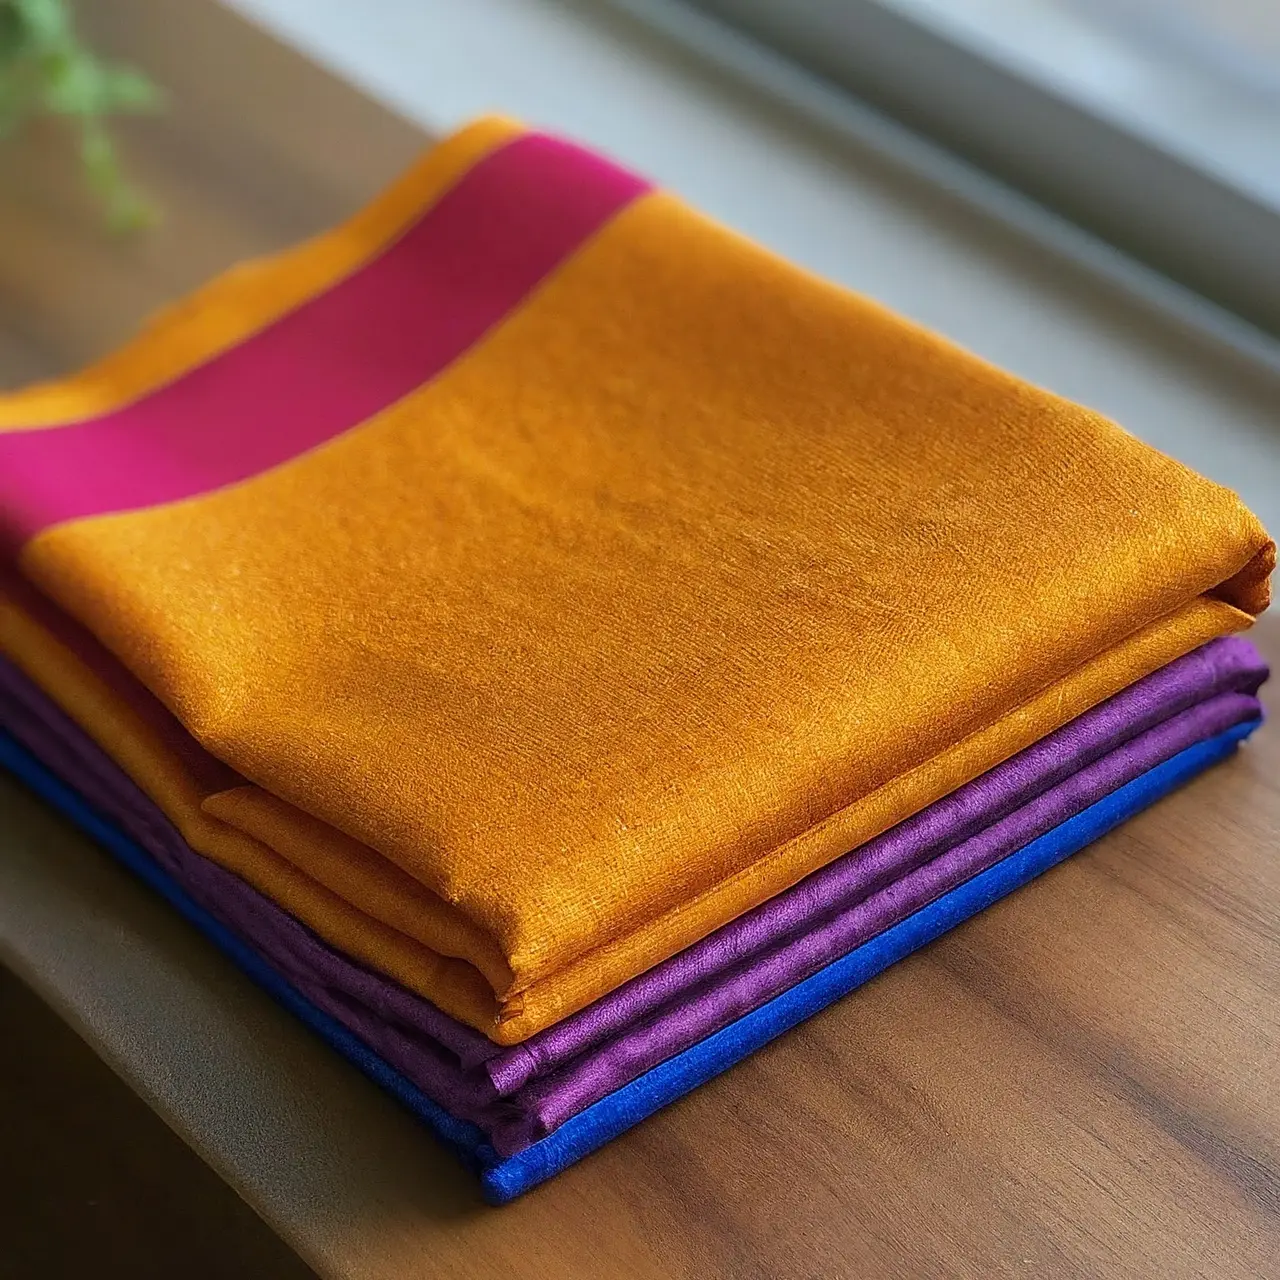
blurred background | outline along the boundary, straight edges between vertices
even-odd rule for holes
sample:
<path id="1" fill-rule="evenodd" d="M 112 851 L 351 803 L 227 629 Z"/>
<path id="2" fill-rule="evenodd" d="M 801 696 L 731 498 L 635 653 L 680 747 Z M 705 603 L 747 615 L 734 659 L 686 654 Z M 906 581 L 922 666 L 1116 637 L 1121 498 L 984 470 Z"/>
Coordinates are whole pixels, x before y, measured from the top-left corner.
<path id="1" fill-rule="evenodd" d="M 771 55 L 891 117 L 1169 277 L 1271 333 L 1280 333 L 1280 261 L 1276 254 L 1280 186 L 1280 7 L 1265 0 L 682 0 L 603 0 L 555 6 L 560 27 L 622 9 L 759 84 L 763 55 Z M 549 9 L 533 0 L 473 5 L 469 15 L 449 15 L 447 6 L 403 0 L 373 0 L 357 10 L 326 0 L 236 0 L 238 6 L 364 76 L 371 86 L 393 86 L 407 106 L 430 111 L 447 99 L 449 82 L 476 70 L 465 58 L 450 72 L 430 63 L 431 88 L 414 89 L 395 72 L 396 63 L 482 23 L 494 58 L 508 29 L 537 26 L 523 10 Z M 544 30 L 526 52 L 566 79 L 565 106 L 576 75 L 580 41 L 548 39 Z M 650 122 L 656 139 L 663 132 L 660 115 Z"/>

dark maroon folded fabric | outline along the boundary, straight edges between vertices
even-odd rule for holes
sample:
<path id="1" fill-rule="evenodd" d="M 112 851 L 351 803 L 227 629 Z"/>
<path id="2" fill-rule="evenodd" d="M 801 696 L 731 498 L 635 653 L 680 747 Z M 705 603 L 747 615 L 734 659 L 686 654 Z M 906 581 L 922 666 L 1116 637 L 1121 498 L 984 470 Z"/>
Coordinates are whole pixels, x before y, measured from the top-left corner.
<path id="1" fill-rule="evenodd" d="M 503 1156 L 520 1150 L 625 1083 L 758 1006 L 1186 747 L 1261 714 L 1255 694 L 1268 669 L 1248 641 L 1228 637 L 1211 643 L 1143 680 L 923 811 L 571 1017 L 512 1048 L 499 1048 L 420 998 L 337 952 L 241 880 L 192 851 L 155 806 L 67 716 L 11 665 L 0 660 L 0 723 L 153 856 L 196 900 L 250 944 L 310 1001 L 338 1020 L 452 1114 L 477 1122 Z"/>

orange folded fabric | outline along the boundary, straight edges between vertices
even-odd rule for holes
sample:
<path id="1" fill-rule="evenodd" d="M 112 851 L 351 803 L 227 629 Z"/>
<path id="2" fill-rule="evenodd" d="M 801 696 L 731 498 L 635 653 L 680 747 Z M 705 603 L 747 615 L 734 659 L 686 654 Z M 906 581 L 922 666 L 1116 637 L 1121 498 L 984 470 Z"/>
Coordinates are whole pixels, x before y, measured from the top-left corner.
<path id="1" fill-rule="evenodd" d="M 170 816 L 193 847 L 238 873 L 329 940 L 504 1044 L 527 1038 L 961 785 L 1118 690 L 1213 637 L 1244 628 L 1265 605 L 1275 548 L 1241 502 L 1092 413 L 1016 380 L 869 302 L 808 276 L 592 155 L 502 121 L 483 121 L 448 141 L 352 222 L 290 253 L 228 273 L 105 362 L 70 380 L 0 398 L 0 526 L 14 569 L 0 599 L 0 648 L 67 708 Z"/>

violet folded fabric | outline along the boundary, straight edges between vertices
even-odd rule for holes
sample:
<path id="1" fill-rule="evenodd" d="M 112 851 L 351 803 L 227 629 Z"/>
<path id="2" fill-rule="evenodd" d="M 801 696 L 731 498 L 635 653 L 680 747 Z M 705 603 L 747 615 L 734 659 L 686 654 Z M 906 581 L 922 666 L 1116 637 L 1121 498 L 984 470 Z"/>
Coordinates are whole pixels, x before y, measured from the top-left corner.
<path id="1" fill-rule="evenodd" d="M 741 1017 L 1184 749 L 1261 715 L 1255 693 L 1268 671 L 1252 644 L 1235 637 L 1216 640 L 1147 677 L 930 807 L 581 1011 L 519 1045 L 504 1049 L 385 978 L 344 957 L 241 880 L 191 850 L 161 813 L 64 713 L 10 664 L 0 661 L 0 724 L 137 842 L 198 902 L 255 949 L 283 978 L 445 1109 L 483 1129 L 500 1156 L 519 1152 L 622 1086 Z"/>

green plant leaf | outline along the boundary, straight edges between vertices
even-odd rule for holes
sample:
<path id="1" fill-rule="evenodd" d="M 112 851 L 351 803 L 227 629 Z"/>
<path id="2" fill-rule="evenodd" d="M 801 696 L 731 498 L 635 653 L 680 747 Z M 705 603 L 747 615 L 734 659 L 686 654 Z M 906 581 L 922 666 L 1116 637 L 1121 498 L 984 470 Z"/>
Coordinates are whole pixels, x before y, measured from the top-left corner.
<path id="1" fill-rule="evenodd" d="M 0 69 L 8 61 L 21 54 L 26 43 L 27 33 L 18 11 L 10 3 L 0 3 Z"/>
<path id="2" fill-rule="evenodd" d="M 156 109 L 161 103 L 160 93 L 144 75 L 130 68 L 103 63 L 77 39 L 65 0 L 0 0 L 0 138 L 30 116 L 41 113 L 74 118 L 81 123 L 80 153 L 88 181 L 103 202 L 109 224 L 117 228 L 132 228 L 153 220 L 155 212 L 124 178 L 103 119 L 114 113 L 135 113 Z"/>
<path id="3" fill-rule="evenodd" d="M 29 113 L 38 90 L 38 81 L 31 67 L 25 64 L 5 68 L 0 65 L 0 134 L 10 131 Z"/>
<path id="4" fill-rule="evenodd" d="M 63 0 L 6 0 L 6 5 L 15 12 L 29 42 L 40 46 L 49 47 L 74 41 L 70 17 Z"/>
<path id="5" fill-rule="evenodd" d="M 106 209 L 109 225 L 116 231 L 130 231 L 155 222 L 155 210 L 122 176 L 114 146 L 108 133 L 98 120 L 90 119 L 85 122 L 81 137 L 81 155 L 91 184 L 98 193 Z"/>
<path id="6" fill-rule="evenodd" d="M 97 115 L 103 112 L 105 98 L 100 70 L 92 59 L 82 54 L 61 51 L 45 55 L 41 62 L 43 75 L 42 106 L 51 113 L 70 115 Z"/>
<path id="7" fill-rule="evenodd" d="M 103 73 L 103 91 L 106 105 L 104 109 L 109 112 L 145 112 L 158 109 L 162 104 L 162 95 L 154 83 L 141 73 L 126 67 L 106 67 Z"/>

